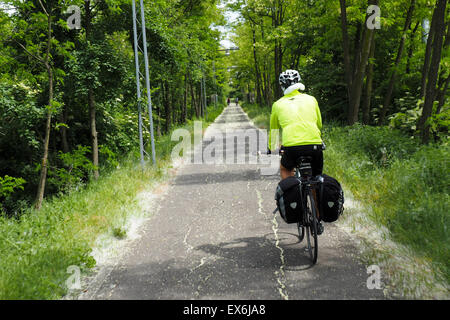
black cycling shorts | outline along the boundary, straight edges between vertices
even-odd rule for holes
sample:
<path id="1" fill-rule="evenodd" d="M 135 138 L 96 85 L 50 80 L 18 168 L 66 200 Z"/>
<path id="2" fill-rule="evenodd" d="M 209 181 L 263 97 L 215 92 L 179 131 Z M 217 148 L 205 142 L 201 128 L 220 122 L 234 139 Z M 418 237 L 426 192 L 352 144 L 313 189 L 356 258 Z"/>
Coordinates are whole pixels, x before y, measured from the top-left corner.
<path id="1" fill-rule="evenodd" d="M 322 145 L 303 145 L 303 146 L 281 147 L 284 152 L 281 159 L 281 165 L 288 170 L 293 170 L 296 166 L 300 157 L 304 156 L 308 157 L 312 157 L 312 162 L 311 164 L 312 168 L 312 172 L 314 176 L 322 174 L 323 168 L 323 156 Z"/>

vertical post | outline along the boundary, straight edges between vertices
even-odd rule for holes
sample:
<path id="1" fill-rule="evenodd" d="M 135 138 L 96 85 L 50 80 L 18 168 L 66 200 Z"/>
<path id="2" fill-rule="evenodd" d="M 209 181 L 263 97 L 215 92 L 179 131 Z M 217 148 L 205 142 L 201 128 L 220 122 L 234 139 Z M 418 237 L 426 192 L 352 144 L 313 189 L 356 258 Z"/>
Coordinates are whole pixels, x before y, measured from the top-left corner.
<path id="1" fill-rule="evenodd" d="M 206 91 L 205 78 L 204 73 L 202 79 L 204 94 L 204 116 L 206 120 L 207 117 L 207 102 Z"/>
<path id="2" fill-rule="evenodd" d="M 203 76 L 202 79 L 200 82 L 200 92 L 201 90 L 200 95 L 201 93 L 200 98 L 200 104 L 201 108 L 200 117 L 204 118 L 204 106 L 203 89 Z"/>
<path id="3" fill-rule="evenodd" d="M 149 70 L 149 66 L 147 50 L 146 31 L 145 17 L 144 6 L 143 0 L 140 0 L 141 17 L 142 31 L 143 44 L 144 56 L 145 68 L 146 84 L 147 96 L 150 127 L 151 140 L 152 156 L 153 164 L 156 164 L 155 151 L 154 135 L 153 128 L 152 105 L 151 98 L 150 85 Z"/>
<path id="4" fill-rule="evenodd" d="M 214 83 L 214 92 L 215 90 L 214 97 L 214 108 L 218 107 L 217 106 L 217 99 L 218 101 L 217 92 L 216 78 L 215 69 L 215 59 L 213 59 L 213 67 Z"/>
<path id="5" fill-rule="evenodd" d="M 138 48 L 137 33 L 136 18 L 137 20 L 136 13 L 136 9 L 135 0 L 132 1 L 133 25 L 134 47 L 135 60 L 136 78 L 137 92 L 138 114 L 139 139 L 140 147 L 140 162 L 143 169 L 144 167 L 144 151 L 143 142 L 142 125 L 141 102 L 140 79 L 139 71 Z"/>

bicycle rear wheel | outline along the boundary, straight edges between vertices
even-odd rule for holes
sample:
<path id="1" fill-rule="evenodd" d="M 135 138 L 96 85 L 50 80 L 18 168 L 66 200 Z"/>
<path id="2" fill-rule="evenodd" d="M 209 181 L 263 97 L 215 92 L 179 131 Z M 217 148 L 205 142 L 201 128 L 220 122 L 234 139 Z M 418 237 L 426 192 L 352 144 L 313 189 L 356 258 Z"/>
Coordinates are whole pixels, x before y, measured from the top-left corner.
<path id="1" fill-rule="evenodd" d="M 307 225 L 305 230 L 307 237 L 307 247 L 312 263 L 315 264 L 317 263 L 318 253 L 318 246 L 317 223 L 317 218 L 315 206 L 313 197 L 311 191 L 308 191 L 307 197 L 306 216 Z"/>

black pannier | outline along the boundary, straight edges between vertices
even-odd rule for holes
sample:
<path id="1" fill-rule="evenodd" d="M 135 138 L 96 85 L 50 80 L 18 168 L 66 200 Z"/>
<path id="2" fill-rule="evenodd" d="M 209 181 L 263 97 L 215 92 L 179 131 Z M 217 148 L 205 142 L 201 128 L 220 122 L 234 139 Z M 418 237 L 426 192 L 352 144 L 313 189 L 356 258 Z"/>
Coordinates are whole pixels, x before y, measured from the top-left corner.
<path id="1" fill-rule="evenodd" d="M 325 222 L 333 222 L 337 220 L 342 213 L 344 209 L 343 205 L 344 203 L 344 195 L 343 190 L 339 182 L 335 179 L 323 173 L 323 178 L 324 178 L 321 195 L 321 219 Z"/>
<path id="2" fill-rule="evenodd" d="M 275 198 L 277 205 L 278 210 L 281 216 L 285 222 L 289 224 L 294 223 L 300 222 L 302 219 L 302 205 L 300 188 L 301 181 L 295 177 L 288 177 L 280 182 L 277 187 L 276 191 Z"/>

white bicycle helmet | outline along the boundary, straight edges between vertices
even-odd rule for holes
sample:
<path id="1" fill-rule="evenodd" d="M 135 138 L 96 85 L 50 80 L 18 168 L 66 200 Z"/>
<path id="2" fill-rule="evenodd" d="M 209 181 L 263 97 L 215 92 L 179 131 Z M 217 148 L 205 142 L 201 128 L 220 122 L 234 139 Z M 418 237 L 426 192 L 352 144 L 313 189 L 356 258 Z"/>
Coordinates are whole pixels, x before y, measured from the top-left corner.
<path id="1" fill-rule="evenodd" d="M 284 90 L 288 88 L 292 85 L 300 82 L 301 78 L 298 71 L 289 69 L 281 73 L 279 77 L 279 81 L 280 85 L 283 89 Z"/>

